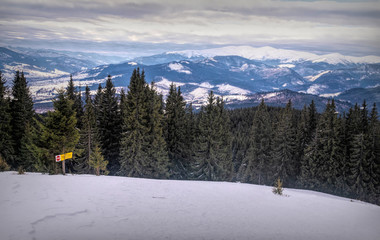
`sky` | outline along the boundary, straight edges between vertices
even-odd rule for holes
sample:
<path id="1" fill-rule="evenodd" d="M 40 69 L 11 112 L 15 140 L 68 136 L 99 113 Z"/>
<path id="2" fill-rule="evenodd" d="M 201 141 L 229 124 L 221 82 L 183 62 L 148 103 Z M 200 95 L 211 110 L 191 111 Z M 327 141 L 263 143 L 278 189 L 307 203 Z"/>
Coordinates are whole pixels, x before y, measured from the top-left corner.
<path id="1" fill-rule="evenodd" d="M 347 55 L 359 56 L 370 55 L 380 55 L 380 0 L 365 1 L 353 0 L 320 1 L 314 0 L 198 0 L 185 1 L 171 0 L 43 0 L 0 0 L 0 46 L 17 46 L 63 50 L 95 52 L 107 54 L 134 57 L 141 55 L 150 55 L 167 51 L 193 49 L 201 49 L 231 45 L 247 45 L 255 47 L 270 46 L 279 48 L 308 51 L 316 53 L 328 53 L 337 52 Z"/>

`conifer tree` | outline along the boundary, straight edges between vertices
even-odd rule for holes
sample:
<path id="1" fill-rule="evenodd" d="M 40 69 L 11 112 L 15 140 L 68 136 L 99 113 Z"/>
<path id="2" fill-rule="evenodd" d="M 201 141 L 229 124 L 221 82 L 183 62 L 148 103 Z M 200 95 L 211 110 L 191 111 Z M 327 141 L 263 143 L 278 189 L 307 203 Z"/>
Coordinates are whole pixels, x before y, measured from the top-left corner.
<path id="1" fill-rule="evenodd" d="M 349 166 L 351 174 L 349 177 L 353 184 L 352 189 L 354 196 L 365 201 L 367 192 L 367 187 L 370 182 L 371 178 L 370 171 L 370 161 L 369 163 L 370 157 L 369 140 L 363 132 L 359 134 L 355 135 L 353 143 L 353 148 L 351 149 L 351 153 L 349 161 Z"/>
<path id="2" fill-rule="evenodd" d="M 0 155 L 5 163 L 6 162 L 11 163 L 14 153 L 13 149 L 11 125 L 10 99 L 8 93 L 6 85 L 5 87 L 6 82 L 0 70 Z"/>
<path id="3" fill-rule="evenodd" d="M 127 118 L 127 114 L 128 114 L 126 105 L 127 97 L 125 92 L 123 88 L 122 87 L 120 94 L 120 112 L 121 122 L 122 120 Z M 123 128 L 123 123 L 122 126 Z"/>
<path id="4" fill-rule="evenodd" d="M 56 98 L 53 102 L 54 107 L 54 111 L 48 113 L 46 120 L 46 127 L 44 132 L 43 137 L 45 141 L 49 146 L 50 158 L 53 163 L 54 160 L 54 164 L 52 164 L 53 169 L 50 169 L 58 173 L 58 166 L 55 162 L 54 156 L 68 152 L 74 151 L 76 145 L 79 139 L 79 133 L 75 126 L 76 126 L 76 116 L 75 112 L 72 107 L 73 103 L 71 99 L 70 101 L 63 90 L 59 90 Z M 65 174 L 64 170 L 65 162 L 66 161 L 62 161 L 62 170 L 63 174 Z"/>
<path id="5" fill-rule="evenodd" d="M 104 157 L 102 156 L 100 147 L 96 144 L 94 147 L 94 151 L 91 152 L 89 160 L 89 165 L 93 168 L 95 169 L 95 173 L 98 177 L 101 173 L 102 170 L 107 176 L 108 172 L 107 167 L 108 161 L 104 160 Z"/>
<path id="6" fill-rule="evenodd" d="M 274 165 L 276 169 L 275 172 L 275 178 L 282 179 L 283 182 L 288 185 L 294 185 L 297 174 L 298 176 L 299 167 L 298 163 L 295 158 L 296 154 L 296 129 L 293 123 L 293 117 L 291 101 L 289 100 L 288 104 L 287 104 L 285 109 L 283 109 L 280 120 L 279 125 L 275 133 L 274 139 L 272 143 L 273 144 L 272 159 Z"/>
<path id="7" fill-rule="evenodd" d="M 370 114 L 369 121 L 368 131 L 369 147 L 368 145 L 369 151 L 368 161 L 369 165 L 369 172 L 370 178 L 369 182 L 367 186 L 368 196 L 368 200 L 379 205 L 380 203 L 380 123 L 378 119 L 378 115 L 377 110 L 376 103 L 374 103 Z"/>
<path id="8" fill-rule="evenodd" d="M 169 94 L 166 101 L 165 116 L 165 134 L 169 157 L 170 163 L 170 173 L 173 179 L 186 179 L 189 162 L 187 162 L 189 154 L 189 141 L 187 140 L 186 129 L 187 125 L 186 118 L 186 103 L 183 98 L 181 94 L 180 88 L 176 89 L 176 86 L 172 83 L 170 87 Z"/>
<path id="9" fill-rule="evenodd" d="M 86 85 L 85 98 L 85 102 L 84 111 L 82 119 L 82 128 L 80 131 L 81 139 L 80 137 L 81 148 L 83 148 L 83 152 L 79 158 L 76 158 L 76 162 L 75 169 L 78 173 L 90 173 L 90 169 L 89 162 L 91 154 L 96 144 L 98 144 L 97 135 L 95 110 L 93 102 L 91 98 L 90 92 L 90 88 Z"/>
<path id="10" fill-rule="evenodd" d="M 163 111 L 163 102 L 162 95 L 159 95 L 155 89 L 153 81 L 149 90 L 148 88 L 148 97 L 149 103 L 148 116 L 149 138 L 149 145 L 148 154 L 149 162 L 153 169 L 152 176 L 155 178 L 169 178 L 168 164 L 169 166 L 169 159 L 165 139 L 163 133 L 164 116 Z M 142 76 L 144 76 L 144 72 L 142 72 Z"/>
<path id="11" fill-rule="evenodd" d="M 96 94 L 94 98 L 94 107 L 96 119 L 96 126 L 99 127 L 100 123 L 100 118 L 101 114 L 100 109 L 101 109 L 101 105 L 103 97 L 103 89 L 100 83 L 98 86 L 98 88 Z"/>
<path id="12" fill-rule="evenodd" d="M 26 79 L 23 73 L 20 74 L 17 70 L 13 83 L 12 94 L 13 98 L 11 102 L 12 126 L 12 133 L 14 146 L 15 156 L 14 160 L 12 164 L 13 169 L 24 164 L 22 162 L 24 156 L 21 156 L 20 148 L 22 145 L 21 141 L 25 138 L 27 126 L 32 127 L 32 120 L 34 115 L 33 102 Z"/>
<path id="13" fill-rule="evenodd" d="M 119 169 L 119 158 L 121 131 L 121 119 L 119 107 L 117 98 L 116 94 L 116 90 L 112 82 L 111 76 L 109 75 L 106 82 L 106 85 L 102 94 L 102 98 L 98 114 L 99 114 L 99 123 L 98 128 L 99 138 L 101 145 L 102 153 L 104 157 L 109 163 L 107 167 L 111 174 L 115 174 Z"/>
<path id="14" fill-rule="evenodd" d="M 73 81 L 72 75 L 70 75 L 70 79 L 67 86 L 66 91 L 67 96 L 72 102 L 73 100 L 73 108 L 76 113 L 77 123 L 77 128 L 81 129 L 82 125 L 83 107 L 83 105 L 81 96 L 81 92 L 79 89 L 79 92 L 77 91 Z"/>
<path id="15" fill-rule="evenodd" d="M 231 149 L 231 139 L 229 133 L 229 120 L 224 108 L 223 100 L 215 97 L 211 90 L 208 97 L 208 102 L 206 106 L 202 107 L 199 117 L 199 134 L 197 140 L 195 158 L 197 166 L 196 167 L 197 171 L 195 174 L 196 179 L 213 180 L 231 180 L 232 168 L 232 161 L 230 153 Z"/>
<path id="16" fill-rule="evenodd" d="M 121 142 L 120 167 L 119 175 L 134 177 L 146 177 L 151 176 L 153 171 L 150 167 L 147 150 L 149 142 L 148 137 L 149 130 L 148 123 L 148 110 L 149 106 L 148 95 L 148 87 L 145 81 L 144 75 L 140 75 L 140 70 L 135 68 L 130 79 L 130 83 L 125 104 L 126 112 L 126 118 L 123 119 L 123 130 Z"/>
<path id="17" fill-rule="evenodd" d="M 249 147 L 247 153 L 239 170 L 241 181 L 246 182 L 262 184 L 273 183 L 273 172 L 271 172 L 270 167 L 272 164 L 270 153 L 271 155 L 271 149 L 272 129 L 270 118 L 267 107 L 264 102 L 264 100 L 262 100 L 256 112 L 253 120 L 249 142 Z"/>

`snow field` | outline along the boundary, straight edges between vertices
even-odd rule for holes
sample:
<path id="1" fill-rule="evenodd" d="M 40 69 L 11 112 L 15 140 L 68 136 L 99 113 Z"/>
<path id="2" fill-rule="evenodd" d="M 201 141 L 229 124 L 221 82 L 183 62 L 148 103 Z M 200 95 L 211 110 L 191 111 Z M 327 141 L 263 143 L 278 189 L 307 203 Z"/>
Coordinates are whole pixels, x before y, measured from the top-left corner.
<path id="1" fill-rule="evenodd" d="M 50 239 L 129 239 L 216 239 L 346 239 L 376 240 L 380 238 L 380 207 L 370 204 L 310 191 L 285 189 L 284 194 L 289 196 L 277 196 L 272 193 L 272 187 L 238 183 L 158 180 L 103 176 L 98 177 L 90 175 L 44 175 L 37 173 L 28 173 L 24 175 L 18 175 L 14 172 L 0 173 L 0 239 Z"/>

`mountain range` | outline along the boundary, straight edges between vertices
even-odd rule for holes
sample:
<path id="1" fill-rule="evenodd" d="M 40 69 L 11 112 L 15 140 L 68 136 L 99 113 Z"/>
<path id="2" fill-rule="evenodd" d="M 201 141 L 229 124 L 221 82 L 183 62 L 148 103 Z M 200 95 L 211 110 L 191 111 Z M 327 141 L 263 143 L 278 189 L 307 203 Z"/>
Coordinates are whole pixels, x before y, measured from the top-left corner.
<path id="1" fill-rule="evenodd" d="M 168 52 L 148 57 L 141 57 L 114 64 L 108 64 L 116 59 L 104 57 L 105 64 L 99 65 L 101 57 L 96 55 L 97 61 L 85 54 L 70 54 L 47 50 L 40 50 L 0 48 L 0 69 L 8 80 L 13 78 L 14 70 L 23 70 L 30 83 L 31 89 L 37 108 L 44 110 L 48 109 L 50 100 L 55 96 L 55 89 L 65 87 L 71 72 L 77 86 L 88 85 L 94 93 L 97 88 L 98 84 L 103 84 L 110 73 L 118 92 L 122 88 L 127 88 L 132 71 L 136 68 L 144 69 L 148 83 L 154 81 L 158 91 L 167 94 L 169 87 L 172 82 L 181 87 L 185 99 L 198 107 L 204 103 L 210 90 L 225 98 L 227 106 L 232 107 L 253 106 L 258 104 L 261 98 L 273 105 L 282 106 L 291 98 L 296 108 L 302 108 L 304 104 L 309 104 L 312 99 L 319 104 L 318 110 L 322 111 L 327 100 L 332 97 L 340 101 L 338 111 L 345 111 L 356 102 L 361 103 L 365 98 L 369 104 L 375 103 L 379 104 L 380 92 L 380 57 L 375 56 L 359 57 L 344 56 L 340 54 L 319 55 L 312 53 L 289 50 L 277 49 L 269 47 L 255 48 L 247 46 L 233 46 L 228 47 L 200 50 Z"/>

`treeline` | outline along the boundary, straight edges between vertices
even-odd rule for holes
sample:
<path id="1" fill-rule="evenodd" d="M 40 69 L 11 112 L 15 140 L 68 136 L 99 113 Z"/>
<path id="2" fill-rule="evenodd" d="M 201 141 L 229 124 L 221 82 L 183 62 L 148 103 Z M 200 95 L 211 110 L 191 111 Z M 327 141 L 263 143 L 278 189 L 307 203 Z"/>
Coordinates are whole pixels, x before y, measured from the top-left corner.
<path id="1" fill-rule="evenodd" d="M 323 114 L 318 114 L 313 101 L 301 111 L 293 109 L 290 100 L 285 108 L 268 107 L 263 100 L 258 107 L 230 110 L 226 109 L 222 98 L 214 96 L 213 92 L 209 93 L 207 104 L 201 107 L 200 111 L 195 112 L 191 104 L 186 104 L 179 88 L 172 84 L 166 100 L 156 91 L 154 84 L 147 84 L 144 72 L 136 68 L 131 77 L 128 92 L 121 91 L 118 97 L 110 75 L 104 87 L 99 86 L 95 95 L 91 95 L 90 89 L 86 87 L 83 100 L 82 93 L 77 91 L 71 78 L 65 90 L 60 90 L 53 102 L 55 110 L 43 115 L 34 113 L 32 100 L 24 74 L 16 72 L 12 89 L 6 89 L 4 80 L 1 76 L 0 87 L 0 169 L 8 169 L 44 172 L 52 174 L 63 173 L 60 164 L 55 162 L 54 155 L 74 151 L 74 159 L 65 161 L 67 171 L 71 173 L 88 174 L 106 174 L 135 177 L 225 181 L 236 181 L 267 185 L 273 185 L 279 178 L 288 187 L 311 189 L 380 204 L 380 126 L 376 105 L 368 109 L 365 102 L 360 106 L 356 105 L 346 114 L 336 113 L 334 100 L 329 101 Z"/>

